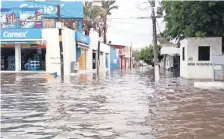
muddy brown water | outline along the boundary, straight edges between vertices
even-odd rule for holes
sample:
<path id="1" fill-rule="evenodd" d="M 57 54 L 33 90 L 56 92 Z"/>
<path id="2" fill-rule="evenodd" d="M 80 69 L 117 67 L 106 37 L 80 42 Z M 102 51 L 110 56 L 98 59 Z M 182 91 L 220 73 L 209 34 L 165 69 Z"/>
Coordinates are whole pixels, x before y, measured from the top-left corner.
<path id="1" fill-rule="evenodd" d="M 224 139 L 224 90 L 207 90 L 195 89 L 193 86 L 193 81 L 186 80 L 179 78 L 173 78 L 171 73 L 163 73 L 161 82 L 157 84 L 153 83 L 152 69 L 146 68 L 137 69 L 124 71 L 114 71 L 101 74 L 98 79 L 94 74 L 81 75 L 77 77 L 65 77 L 64 83 L 60 83 L 60 78 L 54 79 L 44 79 L 40 74 L 1 74 L 1 137 L 5 139 L 26 139 L 49 139 L 53 138 L 58 139 L 124 139 Z"/>

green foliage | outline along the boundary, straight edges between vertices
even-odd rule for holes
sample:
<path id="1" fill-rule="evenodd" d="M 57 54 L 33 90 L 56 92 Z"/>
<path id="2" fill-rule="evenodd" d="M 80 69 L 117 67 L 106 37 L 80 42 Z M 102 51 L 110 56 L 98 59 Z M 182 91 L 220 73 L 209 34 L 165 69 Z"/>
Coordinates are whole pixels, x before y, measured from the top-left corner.
<path id="1" fill-rule="evenodd" d="M 220 36 L 224 36 L 224 2 L 222 1 L 162 1 L 162 6 L 165 11 L 166 15 L 164 16 L 164 20 L 166 23 L 166 28 L 163 34 L 167 37 L 171 37 L 172 39 L 177 38 L 181 36 L 186 37 L 204 37 L 209 36 L 213 37 Z"/>
<path id="2" fill-rule="evenodd" d="M 94 6 L 92 2 L 85 2 L 84 7 L 84 15 L 83 30 L 85 31 L 85 35 L 89 35 L 91 27 L 92 28 L 95 30 L 97 30 L 98 27 L 101 21 L 101 20 L 105 13 L 105 9 L 104 9 L 100 6 L 95 5 Z"/>
<path id="3" fill-rule="evenodd" d="M 152 45 L 142 48 L 138 55 L 138 59 L 141 60 L 142 60 L 148 64 L 151 65 L 153 65 L 154 54 L 154 50 Z M 160 48 L 158 50 L 159 62 L 160 62 L 163 56 L 159 54 L 161 53 L 160 52 L 161 46 L 157 47 Z"/>
<path id="4" fill-rule="evenodd" d="M 116 1 L 114 0 L 110 1 L 101 1 L 102 7 L 103 8 L 106 10 L 106 15 L 111 15 L 111 10 L 116 9 L 118 9 L 118 6 L 114 5 Z"/>

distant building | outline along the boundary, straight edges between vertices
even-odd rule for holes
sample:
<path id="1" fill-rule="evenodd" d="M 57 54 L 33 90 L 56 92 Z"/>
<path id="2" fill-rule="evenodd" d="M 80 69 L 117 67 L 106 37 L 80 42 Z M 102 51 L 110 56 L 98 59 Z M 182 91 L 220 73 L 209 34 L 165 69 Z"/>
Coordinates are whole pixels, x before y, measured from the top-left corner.
<path id="1" fill-rule="evenodd" d="M 177 48 L 177 45 L 171 44 L 162 44 L 162 47 L 160 51 L 161 55 L 163 55 L 164 56 L 160 63 L 160 67 L 161 67 L 168 70 L 176 69 L 180 69 L 180 48 Z"/>
<path id="2" fill-rule="evenodd" d="M 123 45 L 119 45 L 109 44 L 112 46 L 117 49 L 118 49 L 119 53 L 120 60 L 119 61 L 120 65 L 120 69 L 126 69 L 131 67 L 129 66 L 133 67 L 133 63 L 131 62 L 132 60 L 130 58 L 132 54 L 131 55 L 131 51 L 130 47 L 128 47 Z"/>

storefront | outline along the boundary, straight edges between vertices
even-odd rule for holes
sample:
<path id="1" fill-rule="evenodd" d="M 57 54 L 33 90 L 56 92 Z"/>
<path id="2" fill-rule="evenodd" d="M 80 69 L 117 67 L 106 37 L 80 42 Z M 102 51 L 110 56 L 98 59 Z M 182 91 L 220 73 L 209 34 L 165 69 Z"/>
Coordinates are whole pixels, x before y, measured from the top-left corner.
<path id="1" fill-rule="evenodd" d="M 87 36 L 79 32 L 75 32 L 75 39 L 77 43 L 76 44 L 76 61 L 78 62 L 79 66 L 79 70 L 87 70 L 87 53 L 89 46 L 90 42 L 90 38 Z"/>
<path id="2" fill-rule="evenodd" d="M 2 29 L 1 32 L 1 70 L 9 70 L 18 71 L 25 70 L 29 71 L 33 70 L 37 71 L 38 70 L 45 70 L 45 61 L 46 47 L 45 43 L 42 39 L 42 33 L 41 29 Z"/>

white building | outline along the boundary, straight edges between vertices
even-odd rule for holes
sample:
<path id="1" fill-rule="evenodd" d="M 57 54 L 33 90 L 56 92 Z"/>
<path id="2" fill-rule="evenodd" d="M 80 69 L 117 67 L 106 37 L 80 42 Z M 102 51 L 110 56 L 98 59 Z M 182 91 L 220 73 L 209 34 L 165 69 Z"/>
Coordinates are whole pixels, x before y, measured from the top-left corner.
<path id="1" fill-rule="evenodd" d="M 180 48 L 177 48 L 177 45 L 171 44 L 163 44 L 161 50 L 160 49 L 160 54 L 164 56 L 160 63 L 160 67 L 165 68 L 163 69 L 170 70 L 174 68 L 174 67 L 178 69 L 179 69 L 179 64 L 180 60 L 179 62 L 180 57 L 179 59 L 180 52 Z"/>
<path id="2" fill-rule="evenodd" d="M 56 72 L 60 75 L 60 57 L 59 36 L 59 32 L 57 28 L 48 28 L 44 29 L 6 29 L 1 31 L 1 70 L 6 71 L 18 72 L 23 71 L 35 71 L 37 72 L 41 71 L 45 71 L 49 73 Z M 67 28 L 63 28 L 62 31 L 63 56 L 64 58 L 64 75 L 70 75 L 75 70 L 72 70 L 72 63 L 78 62 L 79 68 L 78 73 L 86 72 L 91 72 L 95 71 L 93 62 L 97 57 L 98 37 L 96 33 L 91 35 L 91 39 L 83 34 L 78 32 L 76 32 Z M 110 46 L 101 43 L 100 54 L 100 70 L 105 70 L 110 69 Z M 45 44 L 40 44 L 42 42 Z"/>
<path id="3" fill-rule="evenodd" d="M 222 45 L 222 38 L 220 37 L 208 37 L 204 38 L 187 38 L 181 41 L 180 44 L 180 76 L 184 78 L 191 79 L 212 79 L 213 75 L 212 62 L 212 56 L 215 55 L 222 55 L 222 50 L 223 52 Z M 222 66 L 215 66 L 215 69 L 220 70 Z"/>
<path id="4" fill-rule="evenodd" d="M 98 32 L 97 32 L 93 30 L 91 30 L 90 35 L 91 40 L 89 50 L 88 48 L 87 59 L 87 70 L 90 71 L 96 71 L 97 67 L 96 62 L 97 62 L 97 58 L 98 42 L 99 38 L 98 36 Z M 103 43 L 100 43 L 100 70 L 102 71 L 109 70 L 110 68 L 110 46 Z"/>

